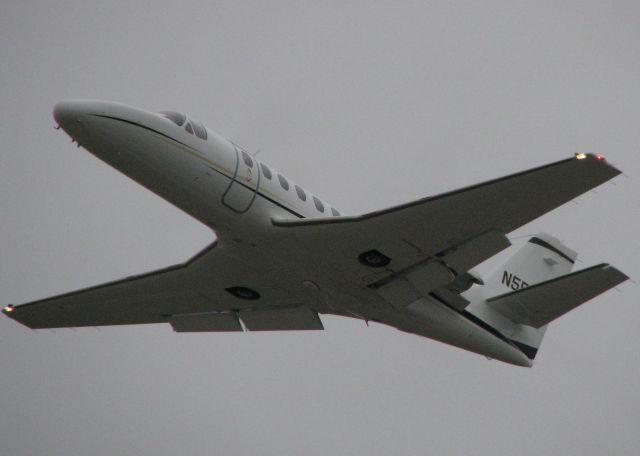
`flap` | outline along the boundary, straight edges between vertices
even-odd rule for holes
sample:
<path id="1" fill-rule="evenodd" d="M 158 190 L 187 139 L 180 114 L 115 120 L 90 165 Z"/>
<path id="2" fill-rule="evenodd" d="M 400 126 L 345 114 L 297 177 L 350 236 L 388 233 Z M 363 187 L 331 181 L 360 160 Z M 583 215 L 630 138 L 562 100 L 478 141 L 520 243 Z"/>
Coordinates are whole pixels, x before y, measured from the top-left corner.
<path id="1" fill-rule="evenodd" d="M 175 332 L 223 332 L 244 331 L 235 312 L 228 312 L 226 313 L 207 313 L 179 315 L 173 315 L 169 317 L 169 322 Z"/>
<path id="2" fill-rule="evenodd" d="M 247 330 L 252 331 L 268 331 L 291 330 L 323 330 L 324 328 L 320 319 L 317 313 L 309 308 L 304 306 L 299 307 L 277 308 L 266 310 L 243 311 L 238 313 Z"/>
<path id="3" fill-rule="evenodd" d="M 459 272 L 465 272 L 474 267 L 505 249 L 512 244 L 504 234 L 497 231 L 489 231 L 454 247 L 441 255 L 441 259 L 448 265 L 452 267 Z"/>

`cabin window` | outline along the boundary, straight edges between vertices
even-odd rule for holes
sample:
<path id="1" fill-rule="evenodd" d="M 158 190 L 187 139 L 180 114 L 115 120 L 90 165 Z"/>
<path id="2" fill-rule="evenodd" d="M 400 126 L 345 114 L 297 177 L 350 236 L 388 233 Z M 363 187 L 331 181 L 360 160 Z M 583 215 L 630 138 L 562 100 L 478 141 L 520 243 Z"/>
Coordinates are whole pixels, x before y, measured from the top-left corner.
<path id="1" fill-rule="evenodd" d="M 195 135 L 199 138 L 205 140 L 207 139 L 207 133 L 205 127 L 200 123 L 192 120 L 191 122 Z"/>
<path id="2" fill-rule="evenodd" d="M 341 215 L 339 211 L 332 207 L 331 210 L 331 211 L 334 217 L 335 216 L 339 216 Z"/>
<path id="3" fill-rule="evenodd" d="M 269 180 L 273 179 L 272 178 L 272 174 L 271 170 L 265 165 L 266 164 L 260 163 L 263 175 Z"/>
<path id="4" fill-rule="evenodd" d="M 301 201 L 306 201 L 307 197 L 306 194 L 302 188 L 297 185 L 294 185 L 296 192 Z"/>
<path id="5" fill-rule="evenodd" d="M 241 153 L 244 163 L 250 168 L 254 167 L 253 166 L 253 160 L 252 158 L 246 151 L 242 150 Z"/>
<path id="6" fill-rule="evenodd" d="M 278 178 L 281 186 L 284 190 L 289 190 L 289 186 L 290 187 L 288 182 L 282 175 L 278 174 Z"/>
<path id="7" fill-rule="evenodd" d="M 323 213 L 324 211 L 324 206 L 323 204 L 317 197 L 313 196 L 313 198 L 315 206 L 319 212 Z"/>
<path id="8" fill-rule="evenodd" d="M 190 122 L 187 122 L 185 129 L 188 133 L 193 134 L 194 134 L 194 132 Z"/>
<path id="9" fill-rule="evenodd" d="M 159 114 L 170 120 L 178 126 L 182 126 L 186 120 L 186 116 L 184 114 L 172 111 L 163 111 Z"/>

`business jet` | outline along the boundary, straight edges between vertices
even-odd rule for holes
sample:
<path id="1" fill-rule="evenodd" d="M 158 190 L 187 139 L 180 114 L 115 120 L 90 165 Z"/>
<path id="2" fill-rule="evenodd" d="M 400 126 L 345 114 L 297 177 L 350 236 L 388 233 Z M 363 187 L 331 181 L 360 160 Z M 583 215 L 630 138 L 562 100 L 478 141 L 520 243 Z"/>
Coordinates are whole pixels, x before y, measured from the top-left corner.
<path id="1" fill-rule="evenodd" d="M 578 154 L 567 159 L 472 186 L 362 215 L 348 216 L 196 120 L 174 111 L 153 113 L 115 102 L 71 100 L 57 103 L 52 114 L 56 122 L 78 145 L 212 229 L 217 234 L 214 242 L 185 263 L 85 289 L 20 305 L 6 305 L 3 314 L 32 329 L 50 328 L 167 323 L 177 332 L 323 330 L 320 314 L 330 314 L 384 324 L 518 366 L 531 367 L 549 322 L 629 278 L 606 263 L 571 272 L 578 254 L 547 233 L 533 236 L 494 273 L 482 278 L 473 268 L 511 245 L 507 234 L 621 173 L 597 154 Z"/>

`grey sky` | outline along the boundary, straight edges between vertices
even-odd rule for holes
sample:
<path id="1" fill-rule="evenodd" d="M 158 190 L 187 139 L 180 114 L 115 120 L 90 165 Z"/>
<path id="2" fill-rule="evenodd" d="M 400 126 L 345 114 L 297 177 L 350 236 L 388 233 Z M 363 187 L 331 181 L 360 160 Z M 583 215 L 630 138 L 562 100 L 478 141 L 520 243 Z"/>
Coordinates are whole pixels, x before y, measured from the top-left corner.
<path id="1" fill-rule="evenodd" d="M 640 175 L 640 8 L 637 2 L 345 2 L 113 2 L 24 2 L 0 4 L 0 286 L 2 303 L 20 303 L 183 261 L 213 239 L 206 228 L 70 143 L 66 134 L 53 130 L 52 105 L 63 98 L 97 98 L 124 102 L 152 110 L 181 109 L 250 150 L 261 149 L 260 157 L 346 212 L 359 213 L 434 194 L 570 156 L 577 151 L 602 153 L 627 174 L 512 234 L 516 245 L 527 234 L 548 230 L 580 253 L 582 268 L 606 260 L 639 279 Z M 323 333 L 177 335 L 166 326 L 152 326 L 32 332 L 6 318 L 0 319 L 0 455 L 21 455 L 400 454 L 636 455 L 640 449 L 638 286 L 628 282 L 552 324 L 533 369 L 517 368 L 382 326 L 325 316 Z"/>

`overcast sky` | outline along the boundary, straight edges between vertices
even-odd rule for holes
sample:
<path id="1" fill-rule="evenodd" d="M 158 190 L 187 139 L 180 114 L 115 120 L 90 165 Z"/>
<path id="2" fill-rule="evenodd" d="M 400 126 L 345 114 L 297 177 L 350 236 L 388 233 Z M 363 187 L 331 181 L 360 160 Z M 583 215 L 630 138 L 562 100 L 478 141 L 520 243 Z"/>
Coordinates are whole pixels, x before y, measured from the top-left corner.
<path id="1" fill-rule="evenodd" d="M 511 234 L 516 246 L 532 233 L 548 231 L 579 252 L 583 267 L 609 261 L 636 280 L 640 275 L 640 8 L 637 2 L 262 2 L 180 1 L 167 2 L 3 1 L 0 8 L 0 301 L 17 304 L 184 261 L 212 240 L 212 232 L 70 142 L 66 134 L 53 130 L 52 106 L 63 98 L 94 98 L 124 102 L 150 110 L 180 109 L 251 151 L 261 149 L 259 157 L 347 213 L 366 212 L 566 158 L 579 151 L 602 153 L 627 174 Z M 552 324 L 532 369 L 515 367 L 379 325 L 324 316 L 325 332 L 178 335 L 165 325 L 73 330 L 33 331 L 0 317 L 0 455 L 102 455 L 309 454 L 493 455 L 497 454 L 636 455 L 640 450 L 640 351 L 638 286 L 629 281 Z"/>

